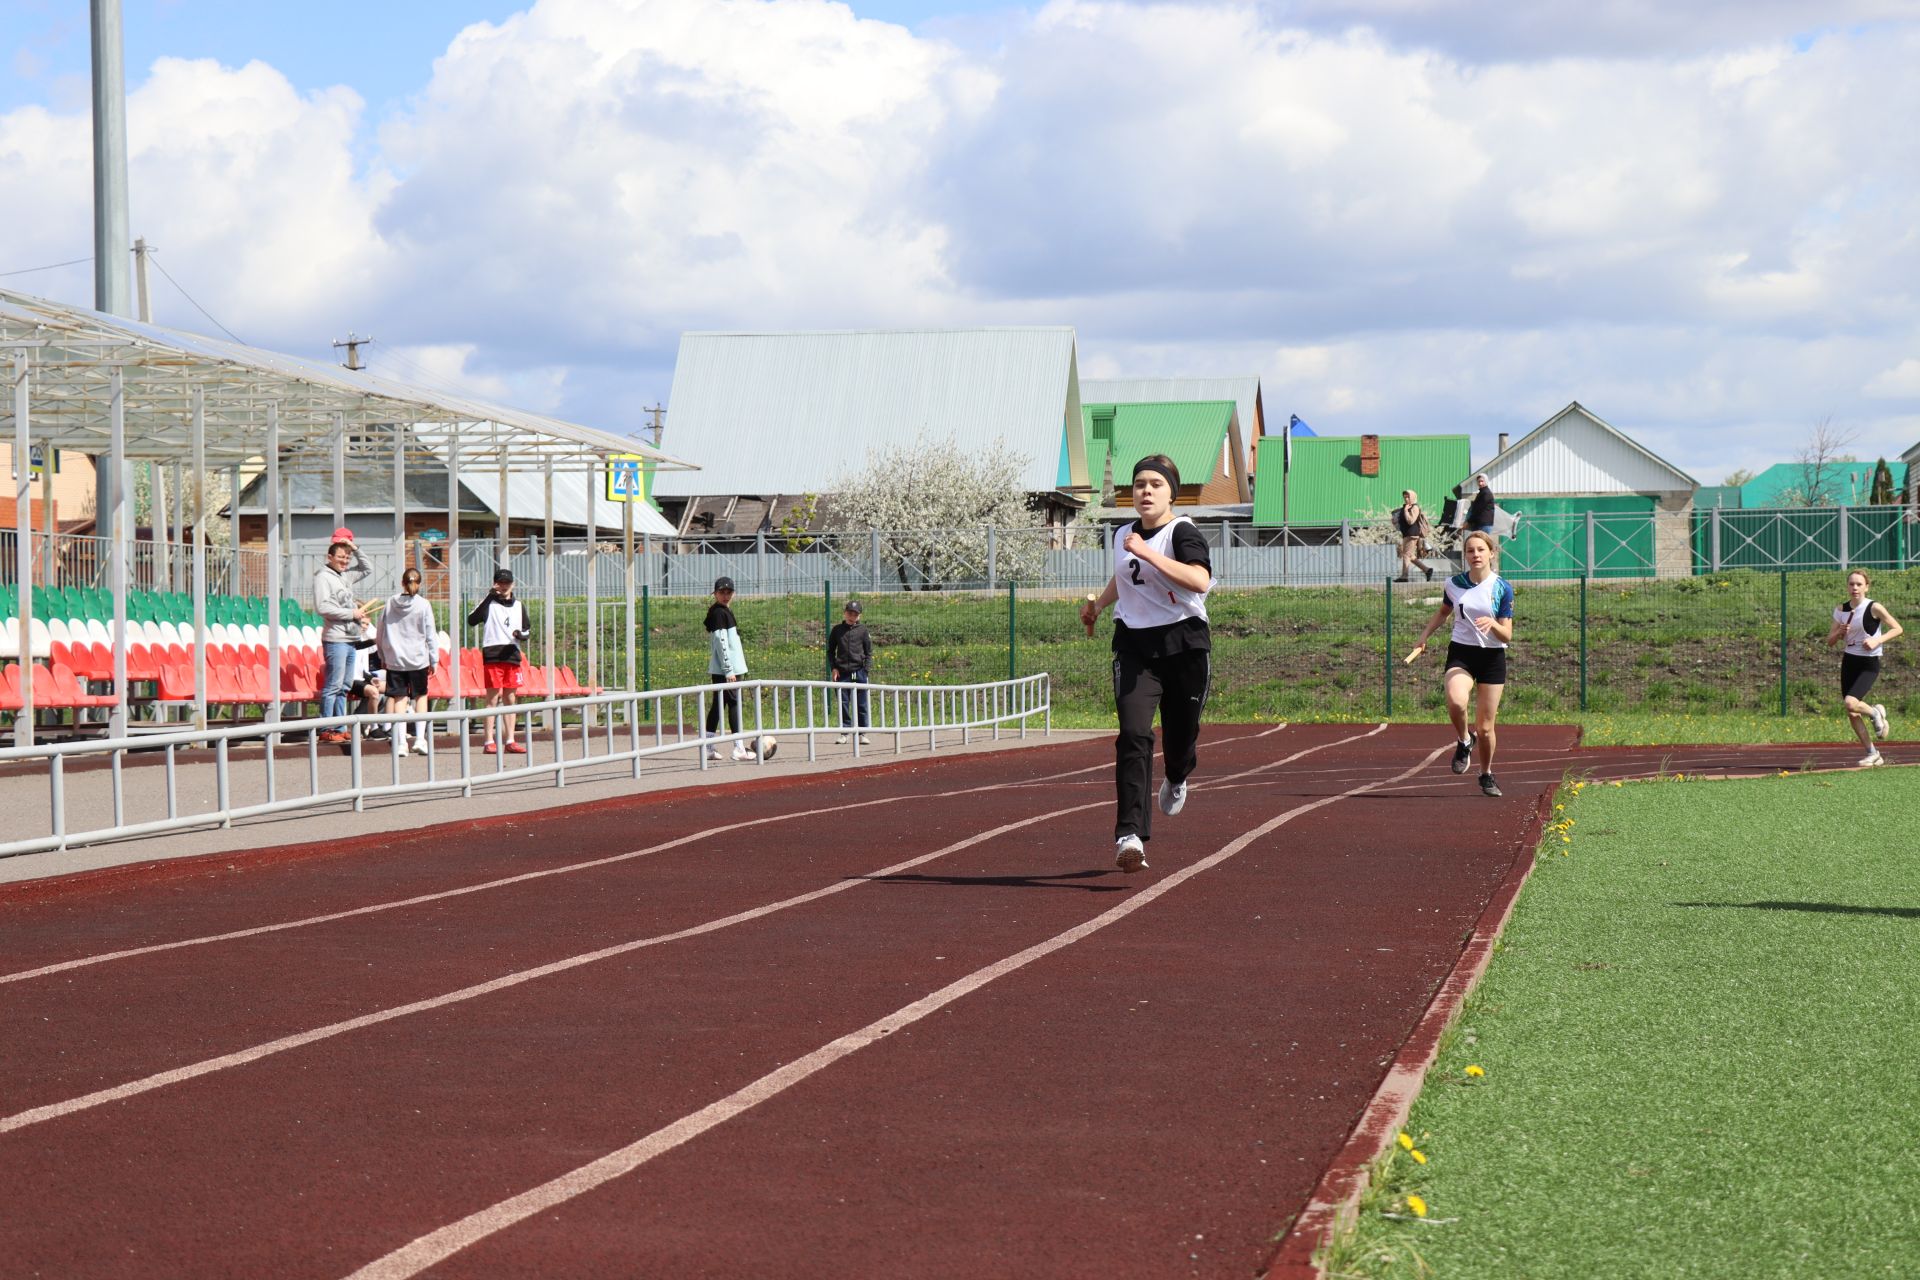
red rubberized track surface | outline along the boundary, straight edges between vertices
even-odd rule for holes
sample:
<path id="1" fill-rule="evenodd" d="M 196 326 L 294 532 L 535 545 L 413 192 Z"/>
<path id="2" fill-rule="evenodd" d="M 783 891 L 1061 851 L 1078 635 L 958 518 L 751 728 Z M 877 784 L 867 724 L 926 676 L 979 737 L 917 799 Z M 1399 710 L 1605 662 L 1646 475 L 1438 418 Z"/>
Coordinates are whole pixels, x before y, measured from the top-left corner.
<path id="1" fill-rule="evenodd" d="M 0 1276 L 136 1276 L 557 1275 L 790 1276 L 1251 1275 L 1264 1269 L 1460 956 L 1490 899 L 1532 849 L 1543 795 L 1565 775 L 1711 774 L 1850 764 L 1851 748 L 1578 750 L 1571 729 L 1503 729 L 1498 802 L 1446 771 L 1444 729 L 1326 726 L 1209 728 L 1187 812 L 1157 821 L 1148 873 L 1127 878 L 1110 867 L 1111 747 L 1099 741 L 677 792 L 356 841 L 349 847 L 279 849 L 0 889 Z"/>

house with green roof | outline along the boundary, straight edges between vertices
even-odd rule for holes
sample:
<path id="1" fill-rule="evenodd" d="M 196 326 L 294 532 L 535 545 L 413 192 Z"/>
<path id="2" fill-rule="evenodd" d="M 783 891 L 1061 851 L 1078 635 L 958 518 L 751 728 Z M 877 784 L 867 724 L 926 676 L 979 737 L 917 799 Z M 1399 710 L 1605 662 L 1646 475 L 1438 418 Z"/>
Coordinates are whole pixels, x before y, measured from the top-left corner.
<path id="1" fill-rule="evenodd" d="M 1443 501 L 1471 461 L 1470 437 L 1466 434 L 1293 437 L 1290 463 L 1283 465 L 1284 436 L 1263 436 L 1258 445 L 1263 456 L 1255 468 L 1264 481 L 1256 487 L 1253 515 L 1254 525 L 1324 528 L 1379 519 L 1401 503 L 1402 490 L 1413 489 L 1424 507 L 1437 519 Z"/>
<path id="2" fill-rule="evenodd" d="M 1208 506 L 1249 502 L 1251 496 L 1242 459 L 1246 457 L 1236 403 L 1230 400 L 1137 403 L 1094 403 L 1082 405 L 1088 473 L 1095 497 L 1110 495 L 1112 505 L 1124 506 L 1134 463 L 1144 456 L 1161 453 L 1173 459 L 1183 481 L 1175 505 Z"/>

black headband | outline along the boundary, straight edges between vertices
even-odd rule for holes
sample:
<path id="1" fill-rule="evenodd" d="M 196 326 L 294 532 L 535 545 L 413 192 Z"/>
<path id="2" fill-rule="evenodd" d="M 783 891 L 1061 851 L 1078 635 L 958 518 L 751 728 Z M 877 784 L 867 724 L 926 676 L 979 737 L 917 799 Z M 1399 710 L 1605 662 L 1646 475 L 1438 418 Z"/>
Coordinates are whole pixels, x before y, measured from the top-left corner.
<path id="1" fill-rule="evenodd" d="M 1159 474 L 1168 481 L 1169 487 L 1177 490 L 1179 486 L 1176 475 L 1168 465 L 1152 458 L 1147 458 L 1139 461 L 1135 466 L 1132 475 L 1136 478 L 1144 471 L 1151 471 Z"/>

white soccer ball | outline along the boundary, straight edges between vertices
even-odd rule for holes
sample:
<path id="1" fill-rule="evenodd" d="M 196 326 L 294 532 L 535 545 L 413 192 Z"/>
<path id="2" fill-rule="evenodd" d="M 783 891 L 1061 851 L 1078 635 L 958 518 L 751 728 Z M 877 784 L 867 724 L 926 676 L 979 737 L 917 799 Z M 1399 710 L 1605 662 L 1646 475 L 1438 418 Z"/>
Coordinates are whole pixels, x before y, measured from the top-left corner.
<path id="1" fill-rule="evenodd" d="M 770 760 L 776 753 L 778 746 L 777 739 L 770 735 L 763 735 L 755 742 L 755 749 L 759 758 L 763 760 Z"/>

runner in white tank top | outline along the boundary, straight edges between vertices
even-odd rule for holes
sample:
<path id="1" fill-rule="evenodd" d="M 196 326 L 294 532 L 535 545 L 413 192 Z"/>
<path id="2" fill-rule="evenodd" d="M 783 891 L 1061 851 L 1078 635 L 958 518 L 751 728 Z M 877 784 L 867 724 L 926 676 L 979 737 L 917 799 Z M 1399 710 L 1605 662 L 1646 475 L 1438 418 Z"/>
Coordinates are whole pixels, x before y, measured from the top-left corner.
<path id="1" fill-rule="evenodd" d="M 1512 639 L 1514 593 L 1511 585 L 1497 574 L 1498 543 L 1493 534 L 1475 529 L 1462 540 L 1462 552 L 1469 570 L 1450 579 L 1443 590 L 1443 598 L 1405 662 L 1409 665 L 1424 653 L 1430 637 L 1453 615 L 1452 631 L 1443 678 L 1448 709 L 1457 740 L 1450 769 L 1459 775 L 1467 771 L 1477 750 L 1480 758 L 1479 786 L 1484 794 L 1494 797 L 1502 795 L 1492 770 L 1496 738 L 1496 718 L 1507 677 L 1506 651 Z M 1468 704 L 1470 694 L 1474 702 L 1473 724 L 1469 727 Z"/>
<path id="2" fill-rule="evenodd" d="M 1882 604 L 1869 598 L 1870 576 L 1863 570 L 1854 570 L 1847 575 L 1847 599 L 1833 610 L 1833 623 L 1827 638 L 1828 646 L 1842 646 L 1841 687 L 1843 702 L 1850 726 L 1868 752 L 1859 762 L 1862 767 L 1876 766 L 1885 762 L 1873 739 L 1884 739 L 1889 732 L 1885 705 L 1865 701 L 1881 671 L 1881 650 L 1886 643 L 1902 634 L 1903 628 Z"/>
<path id="3" fill-rule="evenodd" d="M 1205 600 L 1213 584 L 1208 544 L 1190 519 L 1172 514 L 1180 483 L 1177 468 L 1166 455 L 1152 455 L 1135 464 L 1131 494 L 1138 519 L 1116 531 L 1113 573 L 1101 594 L 1084 602 L 1080 617 L 1090 637 L 1101 610 L 1115 606 L 1113 679 L 1119 731 L 1116 741 L 1115 865 L 1128 874 L 1145 868 L 1145 844 L 1151 837 L 1150 789 L 1156 710 L 1161 720 L 1166 775 L 1157 796 L 1163 814 L 1179 814 L 1187 799 L 1187 780 L 1197 765 L 1197 739 L 1209 684 L 1211 643 Z"/>

